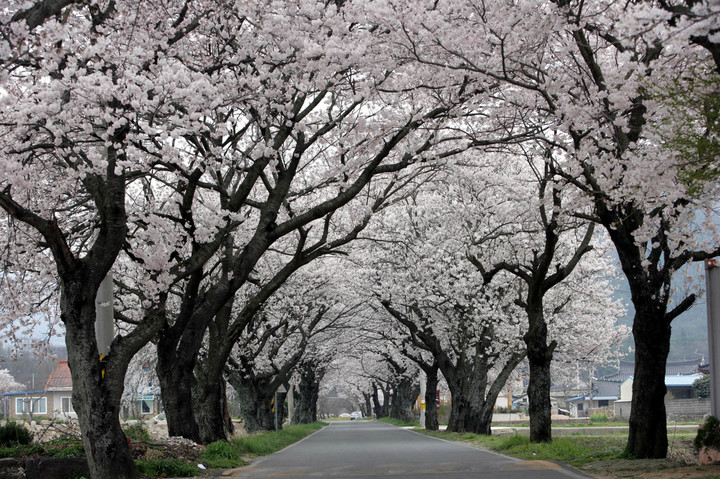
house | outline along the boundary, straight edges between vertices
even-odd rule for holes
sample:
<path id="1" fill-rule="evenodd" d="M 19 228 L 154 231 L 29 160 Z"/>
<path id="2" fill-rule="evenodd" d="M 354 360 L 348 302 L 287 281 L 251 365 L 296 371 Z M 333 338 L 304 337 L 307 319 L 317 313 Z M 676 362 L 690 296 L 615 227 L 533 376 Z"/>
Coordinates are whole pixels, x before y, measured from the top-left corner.
<path id="1" fill-rule="evenodd" d="M 632 397 L 632 380 L 635 365 L 634 361 L 620 361 L 617 373 L 598 379 L 593 379 L 591 390 L 583 393 L 569 400 L 571 415 L 578 417 L 588 417 L 594 412 L 604 412 L 617 417 L 629 417 Z M 708 368 L 703 359 L 688 360 L 667 362 L 665 381 L 668 392 L 665 399 L 668 414 L 685 417 L 702 416 L 706 407 L 705 402 L 699 400 L 692 395 L 692 383 L 703 375 L 699 373 L 703 367 Z"/>
<path id="2" fill-rule="evenodd" d="M 615 379 L 599 379 L 592 382 L 592 390 L 574 398 L 568 400 L 571 415 L 575 417 L 587 417 L 594 412 L 599 412 L 606 411 L 613 408 L 616 401 L 620 399 L 620 389 L 622 381 Z"/>
<path id="3" fill-rule="evenodd" d="M 149 391 L 141 391 L 141 393 L 132 395 L 129 401 L 129 404 L 124 404 L 121 411 L 123 418 L 142 418 L 150 416 L 154 416 L 160 413 L 162 408 L 161 407 L 160 394 Z"/>
<path id="4" fill-rule="evenodd" d="M 6 401 L 8 416 L 12 417 L 41 416 L 53 418 L 75 418 L 76 414 L 72 405 L 72 379 L 67 360 L 60 360 L 46 382 L 45 389 L 40 391 L 31 391 L 8 393 L 4 395 Z"/>
<path id="5" fill-rule="evenodd" d="M 710 412 L 710 404 L 708 399 L 701 399 L 697 398 L 692 389 L 693 383 L 698 379 L 702 378 L 703 374 L 682 374 L 680 375 L 665 375 L 665 382 L 667 392 L 665 398 L 666 411 L 670 415 L 686 417 L 701 417 Z M 629 417 L 631 408 L 632 394 L 633 376 L 629 376 L 622 384 L 620 390 L 620 399 L 615 402 L 615 417 Z"/>

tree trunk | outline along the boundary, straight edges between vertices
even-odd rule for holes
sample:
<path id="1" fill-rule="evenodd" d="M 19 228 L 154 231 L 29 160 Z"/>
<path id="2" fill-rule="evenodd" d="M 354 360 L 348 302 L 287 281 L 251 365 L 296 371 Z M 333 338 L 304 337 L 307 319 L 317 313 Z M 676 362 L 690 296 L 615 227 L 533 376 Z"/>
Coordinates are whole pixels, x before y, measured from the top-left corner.
<path id="1" fill-rule="evenodd" d="M 384 404 L 381 405 L 379 398 L 378 390 L 377 386 L 373 383 L 373 389 L 372 398 L 376 419 L 379 419 L 387 416 L 386 412 L 387 398 L 384 394 Z"/>
<path id="2" fill-rule="evenodd" d="M 488 408 L 485 400 L 478 400 L 480 396 L 471 394 L 468 390 L 470 382 L 462 381 L 465 385 L 452 384 L 448 382 L 452 396 L 451 410 L 447 430 L 453 432 L 468 432 L 485 435 L 491 435 L 492 407 Z"/>
<path id="3" fill-rule="evenodd" d="M 317 421 L 317 404 L 319 396 L 319 379 L 314 368 L 304 364 L 299 383 L 297 387 L 298 394 L 297 394 L 295 415 L 293 417 L 293 424 L 308 424 Z"/>
<path id="4" fill-rule="evenodd" d="M 200 444 L 207 444 L 214 442 L 227 440 L 233 434 L 233 426 L 227 408 L 226 384 L 223 378 L 212 375 L 207 383 L 200 375 L 197 379 L 193 389 L 195 416 L 199 430 Z"/>
<path id="5" fill-rule="evenodd" d="M 487 359 L 481 356 L 476 356 L 470 364 L 458 358 L 459 363 L 456 369 L 445 374 L 452 396 L 451 411 L 447 430 L 453 432 L 468 432 L 486 435 L 491 435 L 492 411 L 495 403 L 488 405 L 485 396 L 487 385 L 487 373 L 489 366 Z"/>
<path id="6" fill-rule="evenodd" d="M 671 320 L 691 307 L 695 299 L 694 295 L 686 296 L 668 312 L 672 274 L 681 264 L 672 262 L 667 226 L 664 222 L 645 248 L 638 247 L 635 233 L 645 222 L 645 213 L 630 203 L 610 209 L 605 203 L 596 203 L 598 213 L 615 246 L 625 276 L 629 283 L 633 304 L 636 310 L 633 325 L 633 333 L 635 345 L 635 367 L 627 452 L 637 458 L 665 458 L 667 454 L 667 430 L 664 398 L 666 393 L 665 380 L 666 365 L 670 347 Z M 660 255 L 654 253 L 661 250 L 669 253 Z"/>
<path id="7" fill-rule="evenodd" d="M 538 304 L 529 299 L 527 311 L 529 323 L 529 328 L 523 339 L 526 344 L 530 375 L 528 389 L 528 396 L 530 423 L 530 442 L 552 442 L 551 416 L 552 410 L 550 396 L 551 382 L 550 367 L 556 343 L 547 346 L 547 326 L 544 319 L 542 303 Z"/>
<path id="8" fill-rule="evenodd" d="M 273 399 L 274 393 L 269 393 L 252 379 L 241 378 L 240 374 L 231 374 L 227 379 L 237 392 L 239 397 L 239 406 L 243 419 L 246 432 L 250 433 L 260 431 L 270 431 L 275 430 L 275 422 L 273 408 Z"/>
<path id="9" fill-rule="evenodd" d="M 405 422 L 412 422 L 417 419 L 413 409 L 419 393 L 419 386 L 410 379 L 402 378 L 394 389 L 393 399 L 390 417 Z"/>
<path id="10" fill-rule="evenodd" d="M 530 442 L 549 442 L 552 440 L 551 417 L 550 384 L 551 386 L 550 369 L 550 360 L 546 359 L 546 354 L 534 354 L 528 353 L 530 375 L 528 389 L 529 414 L 530 418 Z"/>
<path id="11" fill-rule="evenodd" d="M 94 296 L 90 288 L 82 284 L 69 284 L 65 281 L 61 298 L 62 320 L 66 326 L 66 342 L 73 386 L 72 401 L 81 428 L 83 445 L 87 457 L 90 475 L 94 479 L 119 479 L 138 478 L 139 474 L 130 451 L 125 435 L 119 423 L 120 402 L 123 389 L 124 374 L 102 376 L 95 334 L 95 315 Z"/>
<path id="12" fill-rule="evenodd" d="M 166 416 L 169 437 L 180 436 L 198 443 L 201 442 L 200 434 L 193 407 L 193 399 L 192 388 L 195 380 L 193 372 L 194 362 L 193 358 L 189 357 L 180 358 L 176 353 L 175 345 L 162 334 L 157 349 L 158 359 L 156 369 L 162 392 L 162 399 Z M 169 342 L 169 346 L 164 343 Z"/>
<path id="13" fill-rule="evenodd" d="M 670 326 L 662 327 L 659 321 L 657 312 L 645 309 L 637 310 L 634 321 L 633 330 L 636 350 L 635 355 L 636 359 L 635 364 L 631 413 L 629 421 L 629 432 L 627 450 L 634 458 L 666 458 L 668 443 L 667 437 L 666 412 L 664 400 L 666 392 L 665 379 L 667 358 L 669 353 L 671 330 Z"/>
<path id="14" fill-rule="evenodd" d="M 425 428 L 428 430 L 439 430 L 438 412 L 436 402 L 436 393 L 438 386 L 438 366 L 436 364 L 426 369 L 425 368 L 426 378 L 425 407 Z"/>
<path id="15" fill-rule="evenodd" d="M 372 398 L 370 394 L 363 393 L 364 403 L 364 409 L 362 405 L 361 404 L 361 409 L 365 417 L 371 417 L 372 415 Z"/>

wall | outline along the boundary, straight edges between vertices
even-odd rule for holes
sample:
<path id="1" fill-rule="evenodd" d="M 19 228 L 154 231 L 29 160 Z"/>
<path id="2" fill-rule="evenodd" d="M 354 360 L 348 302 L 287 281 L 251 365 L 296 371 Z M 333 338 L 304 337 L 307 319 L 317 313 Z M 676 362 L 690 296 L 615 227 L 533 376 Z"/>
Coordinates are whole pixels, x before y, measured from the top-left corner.
<path id="1" fill-rule="evenodd" d="M 689 399 L 669 400 L 665 399 L 666 413 L 670 421 L 701 420 L 706 415 L 710 413 L 710 399 Z M 631 407 L 631 401 L 615 401 L 615 414 L 616 418 L 629 418 Z"/>
<path id="2" fill-rule="evenodd" d="M 681 399 L 677 400 L 665 400 L 666 408 L 666 413 L 671 419 L 676 421 L 702 419 L 705 415 L 710 413 L 710 399 Z"/>

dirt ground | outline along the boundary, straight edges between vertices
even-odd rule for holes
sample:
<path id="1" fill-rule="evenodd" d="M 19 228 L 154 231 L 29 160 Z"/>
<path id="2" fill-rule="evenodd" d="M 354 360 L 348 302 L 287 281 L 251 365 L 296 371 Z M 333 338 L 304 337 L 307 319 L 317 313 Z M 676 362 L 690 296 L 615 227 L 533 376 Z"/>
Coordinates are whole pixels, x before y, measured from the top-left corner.
<path id="1" fill-rule="evenodd" d="M 677 439 L 671 443 L 667 459 L 623 460 L 625 459 L 589 463 L 579 468 L 584 472 L 598 479 L 689 479 L 693 478 L 714 479 L 720 479 L 720 464 L 700 465 L 698 455 L 693 448 L 691 439 Z"/>

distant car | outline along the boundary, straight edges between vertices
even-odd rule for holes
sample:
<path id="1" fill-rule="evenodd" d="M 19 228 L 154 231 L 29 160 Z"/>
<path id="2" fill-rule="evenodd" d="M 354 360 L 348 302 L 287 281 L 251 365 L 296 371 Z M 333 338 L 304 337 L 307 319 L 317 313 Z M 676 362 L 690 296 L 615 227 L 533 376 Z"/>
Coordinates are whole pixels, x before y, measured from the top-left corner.
<path id="1" fill-rule="evenodd" d="M 350 418 L 352 420 L 358 419 L 362 419 L 363 417 L 362 413 L 358 411 L 351 413 Z"/>

